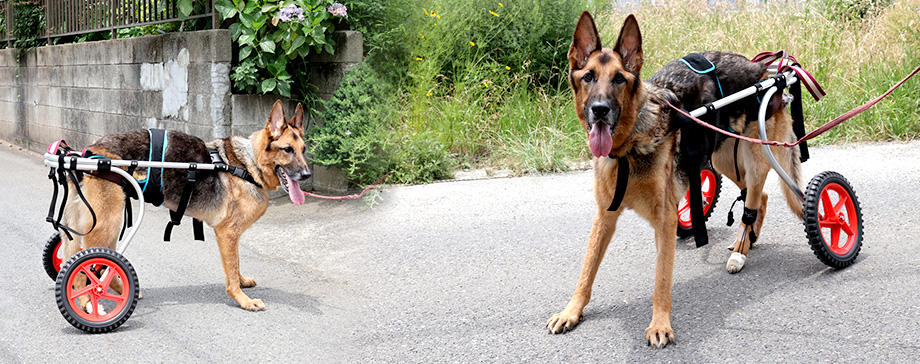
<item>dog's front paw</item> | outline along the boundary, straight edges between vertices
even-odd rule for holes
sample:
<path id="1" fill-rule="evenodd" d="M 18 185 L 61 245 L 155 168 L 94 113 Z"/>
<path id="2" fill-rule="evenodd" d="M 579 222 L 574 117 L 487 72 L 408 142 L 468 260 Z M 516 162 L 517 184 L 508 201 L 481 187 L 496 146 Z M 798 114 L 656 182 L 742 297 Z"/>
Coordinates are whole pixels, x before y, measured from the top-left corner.
<path id="1" fill-rule="evenodd" d="M 727 272 L 732 274 L 740 272 L 743 268 L 746 261 L 746 255 L 742 254 L 738 252 L 733 252 L 728 260 L 726 264 L 726 268 Z"/>
<path id="2" fill-rule="evenodd" d="M 240 280 L 240 287 L 242 288 L 246 288 L 255 287 L 257 283 L 255 279 L 251 277 L 241 277 Z"/>
<path id="3" fill-rule="evenodd" d="M 664 347 L 671 343 L 675 342 L 676 336 L 670 324 L 659 325 L 651 324 L 645 331 L 648 345 L 659 349 Z"/>
<path id="4" fill-rule="evenodd" d="M 241 308 L 242 308 L 249 311 L 262 311 L 266 309 L 266 307 L 262 300 L 258 299 L 251 299 L 247 302 L 243 303 L 241 303 Z"/>
<path id="5" fill-rule="evenodd" d="M 547 322 L 545 327 L 548 329 L 549 333 L 554 334 L 564 333 L 566 331 L 572 330 L 578 323 L 581 319 L 581 315 L 576 313 L 574 314 L 567 311 L 563 311 L 552 316 Z"/>

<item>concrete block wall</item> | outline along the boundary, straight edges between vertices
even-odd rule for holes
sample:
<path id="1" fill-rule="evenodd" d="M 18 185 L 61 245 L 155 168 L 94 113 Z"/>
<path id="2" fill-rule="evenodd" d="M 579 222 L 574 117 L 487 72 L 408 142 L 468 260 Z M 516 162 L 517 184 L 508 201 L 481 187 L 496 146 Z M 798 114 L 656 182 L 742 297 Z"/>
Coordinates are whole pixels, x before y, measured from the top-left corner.
<path id="1" fill-rule="evenodd" d="M 229 30 L 208 30 L 94 42 L 40 47 L 28 53 L 21 65 L 16 62 L 16 49 L 0 49 L 0 138 L 23 146 L 35 151 L 41 151 L 52 141 L 63 138 L 72 145 L 81 147 L 89 144 L 102 135 L 143 128 L 158 127 L 182 131 L 207 140 L 233 135 L 247 136 L 264 125 L 272 104 L 277 98 L 273 96 L 233 95 L 229 79 L 232 46 Z M 333 94 L 346 70 L 361 62 L 363 51 L 362 34 L 354 31 L 335 32 L 336 50 L 334 55 L 318 55 L 310 59 L 312 82 L 318 96 L 327 99 Z M 289 116 L 293 113 L 295 103 L 285 99 L 285 110 Z"/>
<path id="2" fill-rule="evenodd" d="M 20 65 L 15 60 L 17 49 L 0 50 L 0 137 L 37 151 L 42 150 L 51 141 L 62 138 L 77 146 L 87 145 L 102 135 L 149 127 L 163 127 L 182 131 L 207 139 L 227 135 L 230 131 L 230 36 L 228 30 L 213 30 L 84 43 L 40 47 L 28 53 Z"/>

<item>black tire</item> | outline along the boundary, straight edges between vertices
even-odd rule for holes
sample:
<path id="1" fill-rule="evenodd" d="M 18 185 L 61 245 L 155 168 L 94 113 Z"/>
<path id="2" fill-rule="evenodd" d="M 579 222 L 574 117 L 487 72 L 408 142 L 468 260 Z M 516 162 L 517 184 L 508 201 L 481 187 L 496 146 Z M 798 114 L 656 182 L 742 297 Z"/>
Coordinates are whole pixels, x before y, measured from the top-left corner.
<path id="1" fill-rule="evenodd" d="M 60 266 L 56 266 L 54 262 L 61 244 L 61 237 L 59 232 L 55 232 L 45 243 L 42 256 L 43 267 L 48 275 L 53 281 L 57 278 Z"/>
<path id="2" fill-rule="evenodd" d="M 861 248 L 863 233 L 863 223 L 861 209 L 856 195 L 848 181 L 841 175 L 835 172 L 825 171 L 814 177 L 809 183 L 805 193 L 804 208 L 803 212 L 805 231 L 812 250 L 819 260 L 825 264 L 836 269 L 840 269 L 852 265 L 855 261 Z M 821 192 L 831 184 L 839 185 L 853 203 L 856 224 L 855 239 L 845 252 L 834 252 L 827 244 L 820 227 L 818 210 L 821 203 Z M 853 216 L 848 213 L 847 219 L 850 224 L 854 221 Z"/>
<path id="3" fill-rule="evenodd" d="M 717 172 L 710 165 L 701 169 L 701 176 L 706 171 L 710 171 L 715 177 L 715 192 L 709 208 L 706 212 L 703 217 L 704 222 L 708 220 L 714 210 L 721 191 L 722 181 L 722 176 Z M 692 227 L 683 227 L 679 221 L 677 228 L 677 236 L 681 238 L 685 238 L 693 236 L 693 232 Z"/>
<path id="4" fill-rule="evenodd" d="M 65 262 L 56 280 L 55 293 L 59 310 L 66 320 L 75 327 L 87 333 L 102 333 L 111 331 L 125 323 L 135 309 L 138 299 L 139 286 L 135 270 L 123 256 L 116 252 L 106 248 L 89 248 L 79 252 Z M 78 274 L 78 269 L 90 260 L 103 261 L 105 265 L 116 266 L 121 272 L 116 271 L 112 274 L 119 274 L 123 285 L 126 285 L 127 293 L 124 297 L 125 301 L 120 310 L 111 317 L 104 320 L 96 321 L 82 317 L 75 309 L 79 309 L 82 313 L 82 308 L 75 308 L 73 301 L 67 298 L 67 285 L 72 275 Z"/>

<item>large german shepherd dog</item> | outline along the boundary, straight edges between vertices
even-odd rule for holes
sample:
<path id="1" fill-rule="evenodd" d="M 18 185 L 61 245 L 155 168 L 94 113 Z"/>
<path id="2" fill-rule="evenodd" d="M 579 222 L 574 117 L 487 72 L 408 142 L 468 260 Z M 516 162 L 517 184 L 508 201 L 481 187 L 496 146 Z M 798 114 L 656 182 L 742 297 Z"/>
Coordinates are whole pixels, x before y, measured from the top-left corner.
<path id="1" fill-rule="evenodd" d="M 293 118 L 286 120 L 281 101 L 275 101 L 264 128 L 257 131 L 248 138 L 234 137 L 219 139 L 206 143 L 197 137 L 174 131 L 167 131 L 167 146 L 164 161 L 211 163 L 208 149 L 217 150 L 223 160 L 229 165 L 245 169 L 261 187 L 225 172 L 211 172 L 199 177 L 185 214 L 201 221 L 214 228 L 226 278 L 226 292 L 244 309 L 254 311 L 265 310 L 262 300 L 249 298 L 241 289 L 256 286 L 255 279 L 243 276 L 239 270 L 238 242 L 242 233 L 264 214 L 269 204 L 269 191 L 281 187 L 288 191 L 290 199 L 298 205 L 305 201 L 298 182 L 309 177 L 310 173 L 303 154 L 305 150 L 302 105 L 297 105 Z M 121 185 L 86 173 L 80 185 L 97 218 L 97 225 L 82 238 L 77 236 L 70 240 L 63 236 L 67 257 L 76 254 L 81 248 L 102 247 L 114 249 L 122 226 L 123 211 L 126 197 Z M 148 158 L 151 143 L 147 129 L 105 136 L 86 148 L 92 153 L 113 159 L 144 160 Z M 185 183 L 186 171 L 181 169 L 165 169 L 162 173 L 164 205 L 175 212 Z M 64 224 L 81 231 L 89 231 L 92 223 L 89 210 L 76 199 L 65 206 Z M 139 180 L 146 179 L 146 169 L 140 168 L 133 174 Z M 122 289 L 121 281 L 113 280 L 112 287 L 120 293 Z M 82 307 L 87 307 L 89 302 L 80 302 Z"/>
<path id="2" fill-rule="evenodd" d="M 569 80 L 574 93 L 574 103 L 578 118 L 587 133 L 588 144 L 594 156 L 594 192 L 597 208 L 581 273 L 574 294 L 564 310 L 552 316 L 545 325 L 551 333 L 562 333 L 578 324 L 591 297 L 593 281 L 624 207 L 633 210 L 654 226 L 657 256 L 652 319 L 645 333 L 649 345 L 661 348 L 676 338 L 670 322 L 672 278 L 675 254 L 678 200 L 687 190 L 687 177 L 680 169 L 680 132 L 673 122 L 674 114 L 664 101 L 687 109 L 697 107 L 714 99 L 714 82 L 710 78 L 693 72 L 683 63 L 675 60 L 644 82 L 639 78 L 643 62 L 642 39 L 638 23 L 633 15 L 628 16 L 612 49 L 603 48 L 592 16 L 585 11 L 578 21 L 568 56 L 570 66 Z M 732 257 L 747 256 L 754 236 L 760 233 L 768 197 L 762 191 L 769 167 L 758 146 L 744 142 L 734 151 L 734 141 L 723 140 L 715 143 L 712 161 L 717 171 L 727 176 L 742 189 L 747 189 L 745 208 L 758 211 L 755 219 L 741 224 Z M 702 52 L 714 65 L 726 96 L 767 77 L 766 65 L 752 62 L 739 55 L 720 52 Z M 794 135 L 781 92 L 771 102 L 767 135 L 774 140 L 793 140 Z M 757 134 L 757 124 L 752 122 L 749 107 L 723 109 L 728 125 L 752 138 Z M 630 174 L 620 209 L 608 211 L 616 189 L 618 165 L 625 158 L 628 162 Z M 798 183 L 799 163 L 797 149 L 777 148 L 772 149 L 780 162 Z M 801 219 L 802 207 L 794 193 L 786 188 L 785 195 L 790 207 Z M 727 270 L 733 273 L 741 269 L 745 260 L 729 259 Z"/>

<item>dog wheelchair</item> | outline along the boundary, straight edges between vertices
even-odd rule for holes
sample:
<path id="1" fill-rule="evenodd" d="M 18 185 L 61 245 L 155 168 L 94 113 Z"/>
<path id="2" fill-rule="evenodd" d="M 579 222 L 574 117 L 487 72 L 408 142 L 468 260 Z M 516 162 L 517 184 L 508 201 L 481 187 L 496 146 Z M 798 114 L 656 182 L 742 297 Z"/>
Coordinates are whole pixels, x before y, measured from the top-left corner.
<path id="1" fill-rule="evenodd" d="M 136 233 L 145 211 L 145 190 L 131 174 L 136 168 L 144 168 L 162 173 L 162 169 L 180 169 L 188 171 L 188 178 L 176 211 L 170 211 L 171 217 L 164 239 L 168 241 L 172 227 L 179 224 L 189 200 L 198 173 L 224 171 L 245 179 L 247 174 L 212 157 L 212 163 L 189 163 L 154 161 L 118 160 L 91 156 L 71 150 L 62 139 L 51 144 L 43 157 L 43 164 L 50 168 L 49 177 L 55 186 L 47 220 L 57 231 L 45 244 L 42 258 L 45 271 L 55 282 L 55 294 L 58 308 L 66 320 L 75 327 L 88 333 L 101 333 L 113 330 L 126 322 L 135 309 L 139 296 L 139 288 L 136 272 L 124 255 Z M 121 184 L 127 195 L 125 199 L 125 217 L 116 250 L 100 247 L 84 248 L 69 258 L 60 233 L 66 234 L 70 240 L 88 234 L 96 225 L 96 215 L 81 191 L 79 182 L 84 172 Z M 89 231 L 80 232 L 61 223 L 66 204 L 70 198 L 81 200 L 93 218 L 93 226 Z M 193 220 L 196 240 L 204 240 L 200 221 Z M 137 218 L 132 218 L 131 198 L 137 198 Z M 63 190 L 60 206 L 56 212 L 59 190 Z M 69 196 L 69 184 L 73 184 L 76 196 Z M 148 173 L 147 180 L 156 178 L 153 173 Z"/>
<path id="2" fill-rule="evenodd" d="M 811 76 L 797 65 L 792 57 L 782 52 L 759 54 L 754 60 L 763 59 L 772 64 L 767 70 L 773 75 L 747 88 L 721 98 L 688 112 L 670 105 L 673 109 L 686 118 L 686 123 L 694 123 L 730 137 L 760 144 L 764 155 L 772 168 L 795 194 L 803 205 L 803 220 L 807 239 L 812 250 L 819 260 L 828 266 L 839 269 L 853 264 L 861 248 L 863 233 L 862 213 L 858 199 L 850 183 L 841 174 L 831 171 L 822 172 L 811 179 L 803 192 L 778 162 L 770 149 L 770 145 L 793 147 L 797 145 L 801 148 L 803 162 L 809 157 L 804 141 L 825 131 L 845 120 L 834 121 L 805 136 L 801 113 L 801 88 L 803 84 L 818 100 L 824 93 Z M 694 236 L 694 221 L 704 222 L 709 218 L 721 192 L 721 176 L 708 164 L 700 168 L 700 180 L 698 192 L 694 193 L 694 182 L 679 203 L 677 235 L 681 237 Z M 752 140 L 736 134 L 727 132 L 698 119 L 706 115 L 716 113 L 721 108 L 748 98 L 753 95 L 758 95 L 759 106 L 757 118 L 759 134 L 759 140 Z M 772 96 L 788 87 L 792 96 L 791 110 L 794 122 L 793 128 L 799 141 L 795 143 L 781 143 L 768 140 L 766 129 L 767 110 Z M 730 208 L 728 226 L 734 224 Z M 701 201 L 695 212 L 692 202 Z M 744 201 L 744 189 L 741 196 L 736 201 Z"/>

